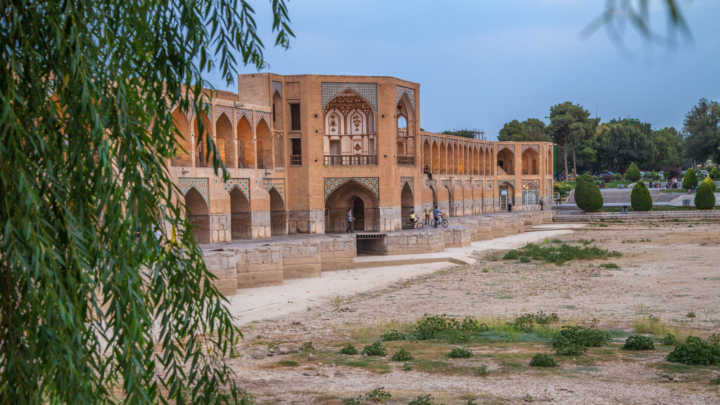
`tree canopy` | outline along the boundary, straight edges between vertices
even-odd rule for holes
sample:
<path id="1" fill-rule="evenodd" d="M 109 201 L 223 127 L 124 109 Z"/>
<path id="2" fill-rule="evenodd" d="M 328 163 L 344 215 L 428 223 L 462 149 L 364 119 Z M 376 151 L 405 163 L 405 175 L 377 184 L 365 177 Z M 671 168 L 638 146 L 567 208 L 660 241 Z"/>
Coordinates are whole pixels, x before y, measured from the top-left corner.
<path id="1" fill-rule="evenodd" d="M 716 162 L 720 162 L 720 104 L 715 101 L 709 101 L 705 99 L 701 99 L 686 116 L 684 122 L 685 144 L 688 157 L 699 162 L 703 162 L 708 159 L 712 159 Z"/>
<path id="2" fill-rule="evenodd" d="M 498 140 L 501 141 L 537 141 L 552 142 L 552 138 L 546 133 L 546 126 L 544 122 L 538 119 L 531 118 L 521 122 L 516 120 L 506 123 L 499 133 Z"/>
<path id="3" fill-rule="evenodd" d="M 245 0 L 147 1 L 48 1 L 3 3 L 0 7 L 0 129 L 0 230 L 0 403 L 218 403 L 238 401 L 241 394 L 225 361 L 240 335 L 225 304 L 225 298 L 216 290 L 183 212 L 181 193 L 173 184 L 166 164 L 178 151 L 171 109 L 200 114 L 207 111 L 207 96 L 202 75 L 215 68 L 229 84 L 234 79 L 239 64 L 264 65 L 263 44 L 258 35 L 252 6 Z M 285 47 L 292 36 L 285 0 L 271 1 L 275 44 Z M 204 142 L 219 175 L 224 170 L 211 141 L 198 119 L 198 142 Z"/>

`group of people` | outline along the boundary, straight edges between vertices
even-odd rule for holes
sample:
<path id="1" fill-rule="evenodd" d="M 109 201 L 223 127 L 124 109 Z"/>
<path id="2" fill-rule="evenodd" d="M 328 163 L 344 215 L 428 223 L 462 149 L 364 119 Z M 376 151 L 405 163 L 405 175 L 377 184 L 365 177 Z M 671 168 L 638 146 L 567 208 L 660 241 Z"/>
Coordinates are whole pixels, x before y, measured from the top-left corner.
<path id="1" fill-rule="evenodd" d="M 431 225 L 431 216 L 432 218 L 432 223 L 434 227 L 437 227 L 441 219 L 445 215 L 436 205 L 432 210 L 428 208 L 424 210 L 424 225 Z M 419 220 L 413 210 L 409 215 L 409 222 L 413 227 L 417 224 Z"/>

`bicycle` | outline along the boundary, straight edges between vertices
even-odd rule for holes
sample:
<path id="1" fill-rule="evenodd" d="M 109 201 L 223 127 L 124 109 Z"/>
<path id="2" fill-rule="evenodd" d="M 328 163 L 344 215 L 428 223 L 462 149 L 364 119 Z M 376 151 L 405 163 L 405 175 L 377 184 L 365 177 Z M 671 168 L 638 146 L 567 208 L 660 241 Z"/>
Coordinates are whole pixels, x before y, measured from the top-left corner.
<path id="1" fill-rule="evenodd" d="M 435 224 L 435 227 L 440 226 L 441 226 L 446 229 L 449 225 L 449 221 L 448 220 L 445 216 L 441 216 L 439 220 L 434 220 Z"/>
<path id="2" fill-rule="evenodd" d="M 408 223 L 408 227 L 411 229 L 423 229 L 424 225 L 425 224 L 421 221 L 417 221 L 413 222 L 414 221 L 409 221 Z"/>

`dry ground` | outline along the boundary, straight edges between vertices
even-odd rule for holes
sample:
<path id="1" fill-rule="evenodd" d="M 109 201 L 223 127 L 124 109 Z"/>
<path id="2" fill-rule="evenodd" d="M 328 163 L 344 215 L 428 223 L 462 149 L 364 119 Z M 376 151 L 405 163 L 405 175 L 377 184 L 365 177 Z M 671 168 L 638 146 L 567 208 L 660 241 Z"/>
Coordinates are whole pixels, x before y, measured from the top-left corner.
<path id="1" fill-rule="evenodd" d="M 406 404 L 420 394 L 431 394 L 437 403 L 452 404 L 478 403 L 659 404 L 720 404 L 720 386 L 708 382 L 720 375 L 720 367 L 682 366 L 663 360 L 672 347 L 660 346 L 652 352 L 629 352 L 620 349 L 623 338 L 643 325 L 659 336 L 672 327 L 676 333 L 706 336 L 720 331 L 720 224 L 672 223 L 598 224 L 558 238 L 566 241 L 591 240 L 597 247 L 622 252 L 622 257 L 605 260 L 571 262 L 561 266 L 494 259 L 485 253 L 476 265 L 451 268 L 367 293 L 346 297 L 271 321 L 254 322 L 243 327 L 246 338 L 239 357 L 231 361 L 242 386 L 256 396 L 258 403 L 341 404 L 344 398 L 356 397 L 381 386 L 393 395 L 389 403 Z M 553 353 L 547 342 L 524 342 L 471 345 L 472 359 L 449 360 L 444 355 L 453 345 L 428 342 L 387 342 L 389 355 L 404 346 L 417 358 L 406 366 L 386 358 L 337 355 L 339 348 L 350 341 L 360 349 L 391 328 L 403 329 L 425 314 L 469 315 L 495 322 L 514 319 L 519 314 L 539 311 L 557 313 L 562 323 L 592 325 L 616 331 L 616 338 L 609 346 L 592 349 L 585 355 L 574 358 L 555 356 L 561 366 L 547 370 L 527 367 L 532 353 Z M 312 341 L 315 353 L 298 351 L 299 344 Z M 618 264 L 618 270 L 599 266 L 608 263 Z M 480 366 L 486 366 L 487 375 L 477 375 Z M 661 322 L 646 322 L 650 316 L 659 318 Z"/>

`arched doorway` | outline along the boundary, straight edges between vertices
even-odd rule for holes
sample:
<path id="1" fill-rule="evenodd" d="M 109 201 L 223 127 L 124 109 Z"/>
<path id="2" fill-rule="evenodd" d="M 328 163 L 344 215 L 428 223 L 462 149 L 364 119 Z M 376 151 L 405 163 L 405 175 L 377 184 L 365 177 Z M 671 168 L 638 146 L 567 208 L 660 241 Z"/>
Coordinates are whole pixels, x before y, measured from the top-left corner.
<path id="1" fill-rule="evenodd" d="M 232 133 L 232 126 L 230 121 L 225 113 L 222 113 L 219 118 L 216 124 L 217 131 L 215 140 L 217 149 L 220 156 L 220 158 L 227 168 L 235 167 L 234 145 Z"/>
<path id="2" fill-rule="evenodd" d="M 185 196 L 185 202 L 186 216 L 190 225 L 196 240 L 199 243 L 210 243 L 210 232 L 209 227 L 210 223 L 208 206 L 201 194 L 194 188 L 190 188 L 190 189 Z"/>
<path id="3" fill-rule="evenodd" d="M 409 217 L 410 213 L 414 210 L 414 202 L 413 193 L 408 183 L 405 183 L 401 191 L 401 221 L 403 228 L 408 227 L 409 221 Z M 418 216 L 418 220 L 420 220 L 420 213 L 416 213 Z"/>
<path id="4" fill-rule="evenodd" d="M 512 151 L 506 147 L 498 153 L 497 157 L 497 161 L 498 175 L 514 175 L 514 155 Z"/>
<path id="5" fill-rule="evenodd" d="M 172 115 L 176 133 L 175 137 L 176 141 L 176 153 L 171 162 L 173 166 L 185 166 L 187 167 L 192 166 L 190 129 L 187 118 L 178 108 L 174 110 Z"/>
<path id="6" fill-rule="evenodd" d="M 376 195 L 366 187 L 353 180 L 345 183 L 332 192 L 326 199 L 325 228 L 325 233 L 334 233 L 345 232 L 347 228 L 347 213 L 348 209 L 352 209 L 352 214 L 354 218 L 353 230 L 358 231 L 378 231 L 379 217 L 378 209 L 379 203 Z"/>
<path id="7" fill-rule="evenodd" d="M 499 196 L 500 208 L 502 210 L 507 210 L 508 201 L 515 207 L 515 202 L 514 198 L 515 194 L 515 190 L 513 185 L 507 182 L 505 182 L 500 184 L 498 188 L 499 192 Z"/>
<path id="8" fill-rule="evenodd" d="M 234 187 L 230 192 L 231 214 L 231 235 L 232 239 L 247 239 L 251 238 L 251 219 L 249 202 L 245 195 L 238 187 Z"/>
<path id="9" fill-rule="evenodd" d="M 456 216 L 456 209 L 454 200 L 454 196 L 452 191 L 446 184 L 445 189 L 447 190 L 448 198 L 448 215 L 452 217 Z"/>
<path id="10" fill-rule="evenodd" d="M 271 236 L 282 235 L 287 234 L 286 216 L 285 205 L 282 198 L 276 189 L 272 188 L 269 193 L 270 198 L 271 218 Z"/>
<path id="11" fill-rule="evenodd" d="M 257 145 L 257 168 L 268 169 L 272 169 L 272 161 L 273 157 L 272 152 L 273 139 L 268 125 L 263 118 L 261 119 L 256 129 Z"/>
<path id="12" fill-rule="evenodd" d="M 195 131 L 196 137 L 195 141 L 196 145 L 195 150 L 195 163 L 196 167 L 210 167 L 212 164 L 207 147 L 208 137 L 212 139 L 211 123 L 209 119 L 206 115 L 202 115 L 201 120 L 195 119 L 193 127 Z M 202 129 L 200 128 L 199 123 L 202 123 Z"/>
<path id="13" fill-rule="evenodd" d="M 237 155 L 238 168 L 249 168 L 254 167 L 254 150 L 252 140 L 253 136 L 252 132 L 252 128 L 247 118 L 243 116 L 238 122 L 237 127 L 237 148 L 238 146 Z"/>
<path id="14" fill-rule="evenodd" d="M 533 149 L 526 149 L 522 154 L 522 175 L 539 175 L 539 155 L 537 151 Z"/>
<path id="15" fill-rule="evenodd" d="M 433 169 L 431 149 L 430 142 L 426 139 L 423 145 L 423 171 L 432 173 Z"/>

